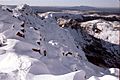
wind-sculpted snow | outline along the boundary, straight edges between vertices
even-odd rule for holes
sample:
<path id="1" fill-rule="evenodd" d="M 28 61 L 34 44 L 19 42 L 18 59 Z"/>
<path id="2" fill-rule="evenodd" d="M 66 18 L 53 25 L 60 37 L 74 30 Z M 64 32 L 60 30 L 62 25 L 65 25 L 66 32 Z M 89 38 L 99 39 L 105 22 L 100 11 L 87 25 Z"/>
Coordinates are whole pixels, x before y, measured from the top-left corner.
<path id="1" fill-rule="evenodd" d="M 89 77 L 94 76 L 102 76 L 106 74 L 111 74 L 108 69 L 101 68 L 90 63 L 85 56 L 85 52 L 82 49 L 80 45 L 78 49 L 76 42 L 71 34 L 68 29 L 61 28 L 53 17 L 53 14 L 44 16 L 44 18 L 37 15 L 36 15 L 28 5 L 21 5 L 14 9 L 11 9 L 6 7 L 2 7 L 0 10 L 0 39 L 1 43 L 0 50 L 0 80 L 87 80 Z M 118 80 L 117 77 L 116 80 Z"/>

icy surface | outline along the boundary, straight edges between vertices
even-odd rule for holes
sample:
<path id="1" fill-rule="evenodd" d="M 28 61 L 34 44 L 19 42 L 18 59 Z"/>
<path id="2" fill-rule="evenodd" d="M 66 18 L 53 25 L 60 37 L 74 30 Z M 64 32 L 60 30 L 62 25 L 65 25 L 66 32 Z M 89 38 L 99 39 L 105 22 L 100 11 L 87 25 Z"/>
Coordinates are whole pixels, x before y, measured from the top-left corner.
<path id="1" fill-rule="evenodd" d="M 44 16 L 40 17 L 33 12 L 31 8 L 27 5 L 21 5 L 14 9 L 4 8 L 0 9 L 0 45 L 1 43 L 0 50 L 0 80 L 86 80 L 91 77 L 92 76 L 102 76 L 97 78 L 99 79 L 97 80 L 109 80 L 111 79 L 107 78 L 108 76 L 114 79 L 114 80 L 118 80 L 116 76 L 111 76 L 111 74 L 108 69 L 101 68 L 96 66 L 91 63 L 86 59 L 85 54 L 81 47 L 77 48 L 76 45 L 76 41 L 75 43 L 74 38 L 67 29 L 60 28 L 56 21 L 54 15 L 59 17 L 67 14 L 61 13 L 51 13 Z M 68 15 L 72 18 L 73 18 L 73 14 L 72 16 Z M 42 17 L 46 17 L 43 20 Z M 112 72 L 112 74 L 117 74 L 113 72 Z M 110 75 L 105 75 L 108 74 Z"/>

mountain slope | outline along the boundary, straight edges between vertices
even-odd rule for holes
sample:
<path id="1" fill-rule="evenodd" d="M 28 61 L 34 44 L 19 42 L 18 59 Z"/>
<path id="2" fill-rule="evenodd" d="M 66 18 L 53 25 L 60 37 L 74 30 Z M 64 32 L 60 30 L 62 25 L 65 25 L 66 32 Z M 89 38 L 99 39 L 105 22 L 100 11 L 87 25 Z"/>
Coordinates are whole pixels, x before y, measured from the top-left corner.
<path id="1" fill-rule="evenodd" d="M 76 46 L 77 46 L 75 39 L 71 34 L 68 29 L 60 28 L 56 20 L 54 19 L 53 14 L 48 14 L 44 16 L 46 17 L 41 17 L 35 14 L 33 10 L 27 5 L 20 5 L 22 6 L 18 6 L 14 9 L 11 9 L 6 7 L 2 7 L 0 10 L 0 32 L 2 37 L 0 39 L 1 43 L 0 50 L 0 80 L 35 80 L 43 78 L 43 76 L 45 80 L 49 77 L 47 76 L 52 76 L 54 77 L 50 80 L 54 79 L 59 80 L 59 79 L 68 80 L 72 74 L 72 78 L 78 74 L 78 78 L 79 77 L 83 80 L 85 79 L 85 75 L 88 78 L 94 75 L 95 76 L 102 76 L 107 73 L 110 74 L 109 70 L 107 69 L 98 67 L 89 62 L 88 61 L 85 55 L 85 53 L 82 49 L 80 45 L 78 49 Z M 79 78 L 74 79 L 79 80 Z M 80 74 L 85 74 L 83 75 Z"/>

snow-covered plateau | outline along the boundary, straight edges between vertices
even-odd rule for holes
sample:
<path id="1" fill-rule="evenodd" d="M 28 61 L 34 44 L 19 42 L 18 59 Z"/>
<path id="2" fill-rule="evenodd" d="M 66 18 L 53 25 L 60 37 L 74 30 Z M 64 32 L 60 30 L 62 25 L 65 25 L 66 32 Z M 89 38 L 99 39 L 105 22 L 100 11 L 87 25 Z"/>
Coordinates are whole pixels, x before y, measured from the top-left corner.
<path id="1" fill-rule="evenodd" d="M 73 14 L 61 12 L 48 12 L 37 15 L 34 11 L 30 6 L 26 5 L 20 5 L 13 9 L 10 8 L 6 6 L 2 6 L 0 9 L 0 80 L 119 80 L 120 57 L 119 46 L 119 31 L 120 23 L 117 21 L 112 22 L 99 19 L 90 21 L 83 22 L 79 22 L 75 19 L 79 18 L 79 20 L 83 20 L 84 19 L 82 14 Z"/>

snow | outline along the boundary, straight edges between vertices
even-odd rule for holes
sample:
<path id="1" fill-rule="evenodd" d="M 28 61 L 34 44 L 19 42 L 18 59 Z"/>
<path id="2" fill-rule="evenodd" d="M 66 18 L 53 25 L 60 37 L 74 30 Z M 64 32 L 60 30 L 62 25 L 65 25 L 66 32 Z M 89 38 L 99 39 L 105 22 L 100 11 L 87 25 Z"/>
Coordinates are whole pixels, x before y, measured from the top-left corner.
<path id="1" fill-rule="evenodd" d="M 118 80 L 120 79 L 116 77 L 111 75 L 104 75 L 106 76 L 98 77 L 93 76 L 86 80 Z"/>
<path id="2" fill-rule="evenodd" d="M 57 76 L 55 75 L 38 75 L 33 78 L 33 80 L 77 80 L 82 79 L 80 80 L 85 80 L 84 76 L 85 78 L 85 72 L 81 70 L 79 71 L 73 72 L 66 74 Z"/>
<path id="3" fill-rule="evenodd" d="M 6 37 L 2 34 L 0 34 L 0 46 L 3 46 L 7 41 Z"/>
<path id="4" fill-rule="evenodd" d="M 53 18 L 61 18 L 72 19 L 70 18 L 74 19 L 77 19 L 78 18 L 82 20 L 83 20 L 83 18 L 81 14 L 74 13 L 66 12 L 45 12 L 47 13 L 39 14 L 39 16 L 47 18 L 50 16 Z"/>
<path id="5" fill-rule="evenodd" d="M 111 74 L 116 75 L 114 76 L 119 76 L 119 69 L 117 68 L 110 68 L 109 70 Z"/>
<path id="6" fill-rule="evenodd" d="M 69 15 L 69 18 L 76 18 L 78 17 L 82 19 L 82 15 L 76 15 L 65 13 L 49 13 L 42 16 L 35 15 L 35 14 L 32 10 L 28 5 L 21 5 L 14 9 L 10 9 L 14 12 L 10 12 L 6 9 L 8 8 L 0 9 L 0 41 L 3 45 L 4 42 L 7 45 L 1 46 L 0 47 L 0 80 L 86 80 L 91 77 L 91 76 L 95 76 L 99 78 L 101 80 L 105 78 L 106 80 L 107 76 L 111 77 L 115 80 L 117 80 L 117 78 L 113 76 L 111 76 L 108 72 L 109 75 L 104 76 L 106 72 L 105 71 L 106 69 L 98 67 L 93 64 L 89 62 L 85 56 L 85 54 L 81 47 L 79 45 L 79 50 L 76 46 L 76 41 L 75 43 L 74 38 L 71 34 L 68 29 L 66 29 L 59 27 L 59 26 L 54 18 L 55 18 L 56 15 L 58 18 L 64 15 Z M 46 17 L 43 21 L 41 17 Z M 98 77 L 99 76 L 103 76 L 104 77 Z M 87 79 L 85 79 L 85 75 L 86 77 Z M 104 73 L 102 74 L 99 73 Z"/>
<path id="7" fill-rule="evenodd" d="M 85 28 L 85 27 L 88 28 L 86 27 L 90 28 L 87 30 L 89 34 L 94 36 L 95 37 L 109 42 L 115 44 L 119 44 L 119 30 L 114 30 L 114 27 L 116 27 L 120 25 L 119 21 L 117 24 L 117 22 L 115 23 L 116 22 L 111 23 L 113 22 L 109 22 L 102 20 L 104 21 L 100 20 L 94 20 L 92 21 L 84 22 L 80 25 Z M 94 27 L 96 26 L 96 28 L 100 30 L 101 31 L 103 32 L 97 33 L 92 30 L 93 28 Z"/>

